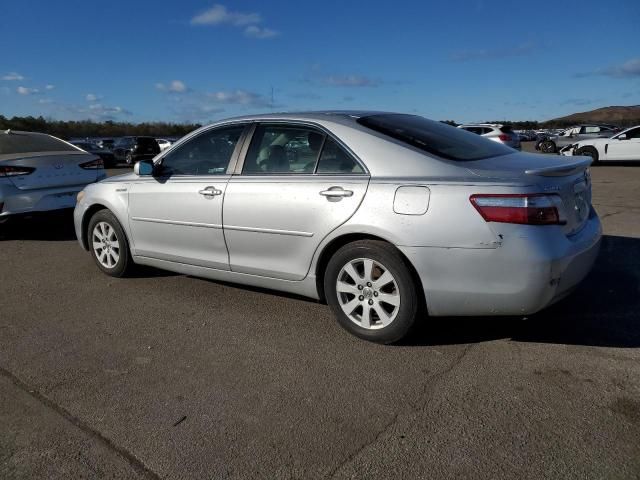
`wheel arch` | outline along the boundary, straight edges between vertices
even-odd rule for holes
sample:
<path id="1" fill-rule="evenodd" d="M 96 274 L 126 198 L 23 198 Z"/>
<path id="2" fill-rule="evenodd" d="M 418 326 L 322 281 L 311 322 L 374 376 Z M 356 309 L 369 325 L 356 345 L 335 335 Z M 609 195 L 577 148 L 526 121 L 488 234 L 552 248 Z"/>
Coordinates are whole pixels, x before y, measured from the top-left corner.
<path id="1" fill-rule="evenodd" d="M 424 289 L 419 275 L 416 269 L 404 253 L 388 240 L 377 235 L 366 233 L 345 233 L 333 239 L 324 246 L 318 257 L 315 268 L 316 282 L 316 288 L 318 293 L 318 297 L 321 302 L 326 302 L 324 287 L 324 278 L 327 266 L 330 259 L 334 253 L 347 244 L 363 240 L 371 240 L 380 241 L 392 246 L 399 254 L 405 263 L 415 283 L 418 287 L 418 296 L 421 303 L 421 307 L 426 307 L 426 302 Z"/>
<path id="2" fill-rule="evenodd" d="M 81 226 L 81 242 L 85 250 L 89 251 L 88 238 L 88 227 L 92 217 L 98 212 L 102 210 L 107 210 L 112 213 L 120 224 L 124 233 L 126 242 L 131 250 L 131 244 L 129 240 L 127 230 L 116 213 L 107 205 L 100 203 L 96 203 L 87 208 L 83 215 Z"/>

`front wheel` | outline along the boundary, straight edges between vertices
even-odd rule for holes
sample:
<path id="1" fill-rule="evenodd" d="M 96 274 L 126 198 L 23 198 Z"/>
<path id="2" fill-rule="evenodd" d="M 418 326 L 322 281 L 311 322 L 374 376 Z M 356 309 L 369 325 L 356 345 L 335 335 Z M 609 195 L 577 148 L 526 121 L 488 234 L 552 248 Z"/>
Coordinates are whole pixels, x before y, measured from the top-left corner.
<path id="1" fill-rule="evenodd" d="M 99 268 L 108 275 L 115 277 L 122 277 L 127 275 L 132 268 L 133 263 L 131 259 L 127 241 L 124 231 L 115 216 L 109 210 L 101 210 L 94 214 L 89 223 L 87 235 L 88 239 L 89 249 L 94 260 Z"/>
<path id="2" fill-rule="evenodd" d="M 419 308 L 419 295 L 417 286 L 405 261 L 401 255 L 393 246 L 381 241 L 365 240 L 351 243 L 344 246 L 335 253 L 328 263 L 324 280 L 324 287 L 327 301 L 341 326 L 354 335 L 370 341 L 387 344 L 396 342 L 406 336 L 415 323 Z"/>
<path id="3" fill-rule="evenodd" d="M 555 143 L 551 140 L 546 140 L 540 143 L 540 150 L 544 153 L 555 153 L 556 151 L 556 147 Z"/>
<path id="4" fill-rule="evenodd" d="M 576 151 L 576 155 L 583 156 L 587 156 L 591 157 L 594 165 L 598 163 L 599 157 L 598 152 L 595 148 L 586 146 L 588 147 L 583 147 L 579 149 Z"/>
<path id="5" fill-rule="evenodd" d="M 130 152 L 126 152 L 125 157 L 125 161 L 127 165 L 132 165 L 133 161 L 132 153 Z"/>

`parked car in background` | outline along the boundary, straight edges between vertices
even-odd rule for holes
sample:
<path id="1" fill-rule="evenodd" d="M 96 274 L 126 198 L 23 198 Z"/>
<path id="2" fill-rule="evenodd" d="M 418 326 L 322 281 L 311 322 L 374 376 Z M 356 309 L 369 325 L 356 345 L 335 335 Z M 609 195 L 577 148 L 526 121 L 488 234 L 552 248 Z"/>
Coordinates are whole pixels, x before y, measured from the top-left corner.
<path id="1" fill-rule="evenodd" d="M 0 223 L 15 215 L 54 210 L 74 207 L 77 193 L 90 183 L 96 182 L 105 177 L 102 159 L 56 137 L 39 133 L 6 130 L 0 132 Z"/>
<path id="2" fill-rule="evenodd" d="M 520 150 L 521 146 L 519 135 L 514 132 L 510 126 L 499 124 L 467 124 L 458 126 L 458 128 L 480 135 L 488 139 L 502 144 L 515 149 Z"/>
<path id="3" fill-rule="evenodd" d="M 160 138 L 156 138 L 156 140 L 161 150 L 162 151 L 163 151 L 170 147 L 172 143 L 172 142 L 166 139 Z"/>
<path id="4" fill-rule="evenodd" d="M 123 162 L 131 165 L 138 161 L 151 159 L 161 151 L 160 147 L 154 137 L 135 136 L 117 138 L 113 150 L 116 161 Z"/>
<path id="5" fill-rule="evenodd" d="M 104 164 L 104 168 L 111 168 L 115 166 L 117 162 L 116 162 L 114 154 L 110 151 L 97 145 L 97 144 L 84 141 L 73 141 L 69 143 L 71 143 L 77 147 L 89 153 L 96 155 L 102 159 Z"/>
<path id="6" fill-rule="evenodd" d="M 567 156 L 580 155 L 591 157 L 594 163 L 606 161 L 636 161 L 640 160 L 640 126 L 636 126 L 625 130 L 609 138 L 598 138 L 583 140 L 563 148 L 560 153 Z"/>
<path id="7" fill-rule="evenodd" d="M 551 135 L 541 138 L 536 145 L 536 149 L 546 153 L 558 153 L 562 148 L 581 140 L 593 138 L 608 138 L 620 131 L 620 128 L 610 125 L 587 124 L 589 125 L 578 125 L 567 129 L 556 135 Z"/>
<path id="8" fill-rule="evenodd" d="M 137 162 L 131 174 L 113 177 L 83 189 L 73 217 L 79 242 L 106 275 L 127 276 L 135 262 L 191 275 L 290 292 L 318 299 L 326 299 L 341 325 L 353 334 L 372 341 L 387 343 L 401 339 L 425 312 L 433 316 L 484 315 L 529 315 L 568 295 L 591 269 L 598 251 L 602 227 L 591 202 L 590 159 L 525 154 L 478 135 L 414 115 L 357 111 L 278 114 L 241 117 L 204 127 L 183 138 L 152 162 Z"/>
<path id="9" fill-rule="evenodd" d="M 95 143 L 100 147 L 107 150 L 112 150 L 114 146 L 115 142 L 114 139 L 110 138 L 98 138 L 100 139 L 96 139 Z"/>

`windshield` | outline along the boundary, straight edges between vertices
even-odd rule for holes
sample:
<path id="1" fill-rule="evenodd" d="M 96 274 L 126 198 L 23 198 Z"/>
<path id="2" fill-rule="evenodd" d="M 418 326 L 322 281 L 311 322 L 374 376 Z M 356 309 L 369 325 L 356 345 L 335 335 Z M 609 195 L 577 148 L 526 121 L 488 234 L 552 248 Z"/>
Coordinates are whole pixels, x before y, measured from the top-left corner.
<path id="1" fill-rule="evenodd" d="M 451 160 L 462 161 L 476 160 L 513 153 L 512 149 L 472 133 L 438 122 L 426 119 L 420 116 L 404 114 L 380 114 L 360 118 L 357 122 L 364 126 L 429 153 Z"/>
<path id="2" fill-rule="evenodd" d="M 28 133 L 10 132 L 12 133 L 0 133 L 0 154 L 30 153 L 45 152 L 78 151 L 78 149 L 57 138 L 48 135 Z"/>

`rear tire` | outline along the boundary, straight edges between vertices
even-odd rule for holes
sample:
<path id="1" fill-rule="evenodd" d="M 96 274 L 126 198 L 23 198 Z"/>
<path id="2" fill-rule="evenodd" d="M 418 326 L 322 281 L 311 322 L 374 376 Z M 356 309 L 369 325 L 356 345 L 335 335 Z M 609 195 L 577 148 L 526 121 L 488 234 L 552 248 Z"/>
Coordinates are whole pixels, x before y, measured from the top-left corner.
<path id="1" fill-rule="evenodd" d="M 131 152 L 126 152 L 125 155 L 125 161 L 127 165 L 132 165 L 133 161 L 132 154 Z"/>
<path id="2" fill-rule="evenodd" d="M 130 273 L 133 268 L 133 263 L 124 230 L 114 215 L 110 211 L 105 209 L 95 213 L 89 222 L 87 233 L 87 243 L 92 257 L 101 271 L 110 276 L 115 277 L 123 277 Z"/>
<path id="3" fill-rule="evenodd" d="M 551 140 L 544 140 L 540 145 L 540 150 L 544 153 L 556 153 L 556 144 Z"/>
<path id="4" fill-rule="evenodd" d="M 593 147 L 587 146 L 581 148 L 576 151 L 576 155 L 590 156 L 592 158 L 593 162 L 594 165 L 599 164 L 599 156 L 598 151 Z"/>
<path id="5" fill-rule="evenodd" d="M 324 277 L 324 290 L 328 303 L 341 326 L 354 335 L 369 341 L 386 344 L 398 342 L 410 332 L 415 323 L 419 310 L 420 294 L 409 267 L 398 250 L 386 242 L 371 240 L 363 240 L 348 244 L 339 249 L 329 260 Z"/>

